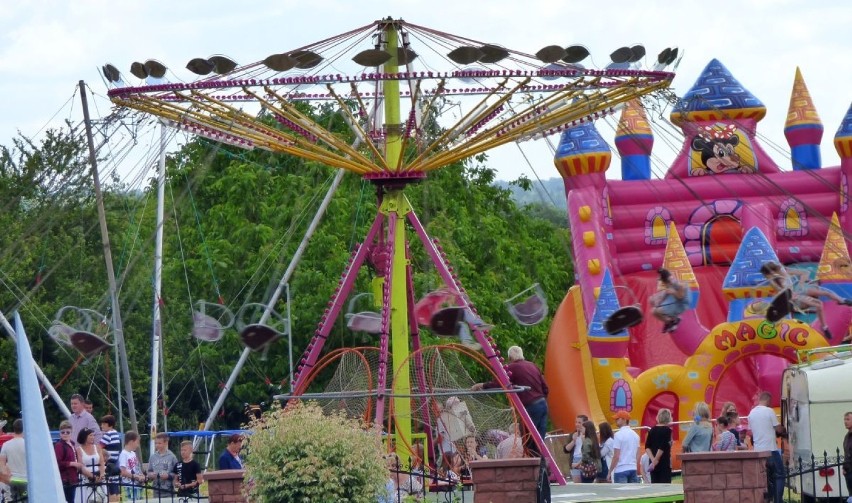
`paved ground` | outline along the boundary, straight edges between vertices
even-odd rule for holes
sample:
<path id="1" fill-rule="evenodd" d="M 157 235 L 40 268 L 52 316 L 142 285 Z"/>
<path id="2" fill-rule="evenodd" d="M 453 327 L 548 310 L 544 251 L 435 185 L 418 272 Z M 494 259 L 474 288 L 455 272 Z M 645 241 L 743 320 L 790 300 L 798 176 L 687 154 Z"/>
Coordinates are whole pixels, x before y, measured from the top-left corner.
<path id="1" fill-rule="evenodd" d="M 683 486 L 679 484 L 578 484 L 569 483 L 564 486 L 551 485 L 551 495 L 552 503 L 579 503 L 609 501 L 619 501 L 625 503 L 667 503 L 683 501 Z M 430 493 L 424 500 L 428 502 L 449 502 L 453 501 L 448 494 L 440 494 Z M 473 491 L 466 491 L 462 493 L 457 491 L 456 496 L 460 503 L 473 503 Z"/>
<path id="2" fill-rule="evenodd" d="M 552 503 L 615 501 L 648 502 L 678 502 L 683 501 L 683 486 L 679 484 L 568 484 L 564 486 L 551 486 Z"/>

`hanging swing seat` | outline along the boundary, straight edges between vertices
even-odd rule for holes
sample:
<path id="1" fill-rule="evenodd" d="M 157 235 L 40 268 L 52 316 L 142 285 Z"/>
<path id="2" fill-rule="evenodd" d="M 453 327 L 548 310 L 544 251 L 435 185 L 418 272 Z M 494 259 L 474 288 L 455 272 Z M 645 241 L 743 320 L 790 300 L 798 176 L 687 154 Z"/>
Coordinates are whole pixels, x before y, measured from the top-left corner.
<path id="1" fill-rule="evenodd" d="M 533 326 L 543 321 L 548 314 L 549 308 L 543 291 L 539 283 L 535 284 L 512 297 L 504 301 L 510 314 L 520 324 L 526 326 Z"/>
<path id="2" fill-rule="evenodd" d="M 113 346 L 109 342 L 91 332 L 81 332 L 74 332 L 70 338 L 72 346 L 80 352 L 87 359 L 91 358 Z"/>
<path id="3" fill-rule="evenodd" d="M 371 334 L 379 334 L 382 332 L 381 321 L 381 313 L 367 310 L 359 310 L 358 305 L 360 299 L 369 300 L 372 304 L 373 294 L 368 292 L 364 292 L 353 296 L 349 303 L 347 312 L 344 316 L 346 323 L 348 329 L 354 332 L 363 332 Z"/>
<path id="4" fill-rule="evenodd" d="M 109 326 L 104 315 L 93 310 L 71 306 L 63 306 L 57 313 L 54 321 L 48 331 L 49 336 L 58 343 L 73 347 L 88 360 L 113 346 L 104 337 L 109 330 Z M 95 327 L 101 328 L 96 332 Z"/>
<path id="5" fill-rule="evenodd" d="M 269 314 L 263 322 L 263 313 L 267 310 L 267 306 L 259 303 L 250 303 L 243 306 L 237 314 L 236 326 L 243 344 L 248 348 L 254 351 L 263 350 L 264 358 L 270 345 L 284 334 L 289 328 L 289 319 L 285 318 L 273 310 L 269 309 Z"/>
<path id="6" fill-rule="evenodd" d="M 435 313 L 431 318 L 429 326 L 434 334 L 438 336 L 451 337 L 455 337 L 459 335 L 460 331 L 460 326 L 464 319 L 465 308 L 461 307 L 446 307 Z"/>
<path id="7" fill-rule="evenodd" d="M 766 320 L 771 323 L 776 323 L 792 312 L 793 308 L 793 304 L 792 300 L 793 296 L 792 289 L 787 288 L 776 295 L 769 304 L 769 306 L 766 311 Z"/>
<path id="8" fill-rule="evenodd" d="M 440 289 L 427 294 L 416 303 L 414 307 L 414 317 L 420 326 L 430 327 L 433 316 L 442 309 L 451 306 L 458 304 L 458 295 L 446 289 Z"/>
<path id="9" fill-rule="evenodd" d="M 604 328 L 609 335 L 615 335 L 627 329 L 640 324 L 643 320 L 643 314 L 640 308 L 635 305 L 621 308 L 612 313 L 604 322 Z"/>
<path id="10" fill-rule="evenodd" d="M 65 346 L 72 346 L 70 336 L 74 333 L 74 329 L 64 323 L 57 321 L 53 321 L 51 325 L 48 329 L 48 335 L 56 342 Z"/>
<path id="11" fill-rule="evenodd" d="M 193 323 L 192 336 L 197 339 L 207 342 L 217 342 L 222 338 L 226 329 L 230 328 L 234 325 L 235 319 L 233 313 L 226 307 L 215 303 L 203 301 L 197 301 L 195 310 L 193 310 Z"/>
<path id="12" fill-rule="evenodd" d="M 281 333 L 266 325 L 258 324 L 253 324 L 244 328 L 240 333 L 241 340 L 245 346 L 255 351 L 264 349 L 281 336 Z"/>
<path id="13" fill-rule="evenodd" d="M 632 299 L 632 304 L 615 310 L 603 323 L 605 331 L 610 335 L 616 335 L 627 329 L 642 323 L 644 316 L 637 298 L 634 292 L 625 286 L 620 285 L 612 286 L 615 291 L 621 290 L 626 291 Z"/>

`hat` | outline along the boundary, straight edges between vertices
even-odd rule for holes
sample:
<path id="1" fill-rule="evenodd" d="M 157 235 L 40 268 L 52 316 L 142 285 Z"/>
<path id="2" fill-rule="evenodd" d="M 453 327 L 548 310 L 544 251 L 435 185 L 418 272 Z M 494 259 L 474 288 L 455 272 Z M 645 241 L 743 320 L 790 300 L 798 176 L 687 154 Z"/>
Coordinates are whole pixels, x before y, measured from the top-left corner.
<path id="1" fill-rule="evenodd" d="M 619 410 L 613 417 L 613 419 L 622 419 L 628 421 L 631 419 L 630 415 L 627 411 L 623 410 Z"/>

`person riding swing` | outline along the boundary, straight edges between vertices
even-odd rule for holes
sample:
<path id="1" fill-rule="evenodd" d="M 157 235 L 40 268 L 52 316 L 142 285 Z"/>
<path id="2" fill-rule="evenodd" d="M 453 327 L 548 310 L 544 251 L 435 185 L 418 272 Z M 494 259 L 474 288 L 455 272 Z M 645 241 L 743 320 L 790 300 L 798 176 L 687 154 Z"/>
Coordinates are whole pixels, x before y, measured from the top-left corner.
<path id="1" fill-rule="evenodd" d="M 663 333 L 669 333 L 674 331 L 680 322 L 680 316 L 689 306 L 689 290 L 687 286 L 675 278 L 670 271 L 661 267 L 658 271 L 659 279 L 657 292 L 649 298 L 649 302 L 652 307 L 652 315 L 659 320 L 663 322 Z"/>
<path id="2" fill-rule="evenodd" d="M 829 340 L 832 338 L 825 319 L 823 304 L 819 297 L 824 296 L 843 306 L 852 306 L 852 299 L 846 299 L 842 298 L 832 291 L 811 284 L 809 271 L 803 269 L 787 268 L 776 262 L 766 262 L 761 265 L 760 272 L 778 293 L 767 312 L 767 319 L 771 322 L 777 322 L 794 309 L 805 311 L 810 310 L 815 312 L 821 325 L 824 336 Z"/>

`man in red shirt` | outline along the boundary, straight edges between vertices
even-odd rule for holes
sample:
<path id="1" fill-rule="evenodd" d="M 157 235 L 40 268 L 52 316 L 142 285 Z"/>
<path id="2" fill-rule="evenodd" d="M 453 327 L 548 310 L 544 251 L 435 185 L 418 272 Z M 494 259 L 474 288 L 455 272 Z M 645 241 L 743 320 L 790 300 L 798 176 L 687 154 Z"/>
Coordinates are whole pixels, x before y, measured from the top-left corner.
<path id="1" fill-rule="evenodd" d="M 517 346 L 513 346 L 508 349 L 508 362 L 507 369 L 510 374 L 509 379 L 512 385 L 529 387 L 529 390 L 518 393 L 520 399 L 542 439 L 545 437 L 547 429 L 548 409 L 546 398 L 549 390 L 541 372 L 535 364 L 524 359 L 523 350 Z M 496 381 L 485 383 L 477 383 L 471 388 L 475 391 L 501 387 L 500 383 Z"/>

